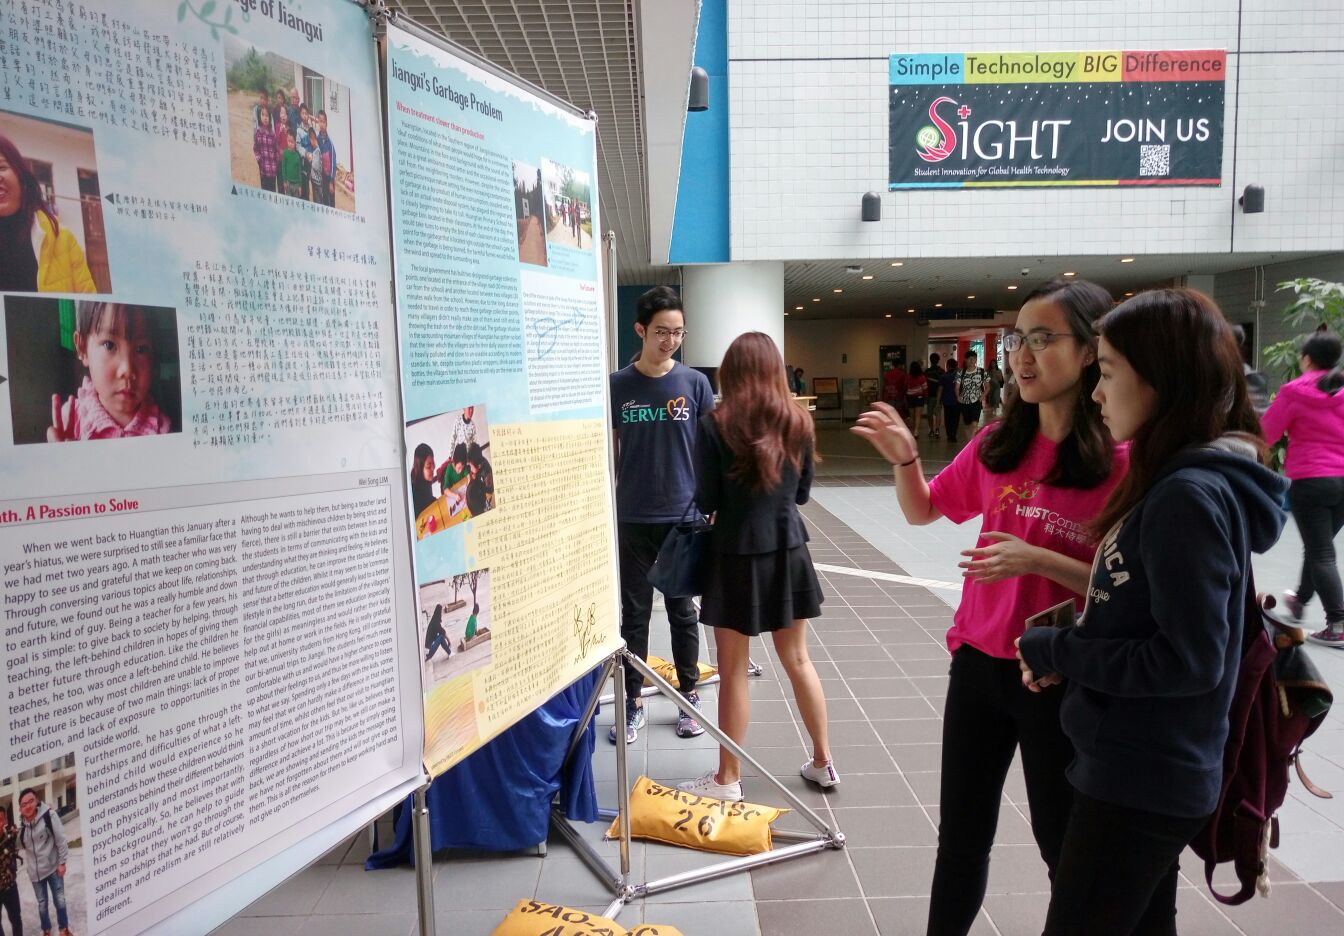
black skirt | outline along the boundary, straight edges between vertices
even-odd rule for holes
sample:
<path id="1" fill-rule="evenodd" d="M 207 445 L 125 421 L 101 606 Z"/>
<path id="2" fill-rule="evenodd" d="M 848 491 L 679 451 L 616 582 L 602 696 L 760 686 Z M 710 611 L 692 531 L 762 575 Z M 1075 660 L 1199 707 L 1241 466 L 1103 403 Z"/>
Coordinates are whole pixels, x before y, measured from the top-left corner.
<path id="1" fill-rule="evenodd" d="M 820 606 L 824 598 L 806 544 L 772 553 L 750 555 L 712 553 L 707 559 L 706 579 L 701 604 L 701 622 L 708 626 L 728 628 L 748 636 L 755 636 L 789 627 L 795 619 L 809 619 L 820 614 Z"/>

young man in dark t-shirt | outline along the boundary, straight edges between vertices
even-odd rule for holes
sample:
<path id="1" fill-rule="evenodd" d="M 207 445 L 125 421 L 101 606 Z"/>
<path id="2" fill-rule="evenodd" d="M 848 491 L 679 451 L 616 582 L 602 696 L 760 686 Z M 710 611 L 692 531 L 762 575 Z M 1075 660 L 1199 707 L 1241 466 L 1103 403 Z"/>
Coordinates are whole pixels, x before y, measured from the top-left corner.
<path id="1" fill-rule="evenodd" d="M 691 512 L 695 489 L 694 460 L 695 427 L 700 416 L 714 409 L 713 391 L 706 376 L 672 359 L 685 334 L 685 319 L 678 294 L 668 287 L 656 287 L 643 294 L 637 303 L 635 330 L 643 345 L 636 360 L 610 377 L 611 412 L 616 445 L 618 543 L 622 614 L 621 633 L 631 652 L 647 660 L 652 591 L 647 575 L 671 527 Z M 679 689 L 692 705 L 698 705 L 699 626 L 691 598 L 665 598 Z M 627 711 L 625 724 L 628 743 L 634 741 L 645 718 L 640 698 L 643 676 L 630 667 L 626 674 Z M 679 737 L 695 737 L 704 731 L 695 719 L 681 712 L 676 726 Z M 615 743 L 617 725 L 608 736 Z"/>

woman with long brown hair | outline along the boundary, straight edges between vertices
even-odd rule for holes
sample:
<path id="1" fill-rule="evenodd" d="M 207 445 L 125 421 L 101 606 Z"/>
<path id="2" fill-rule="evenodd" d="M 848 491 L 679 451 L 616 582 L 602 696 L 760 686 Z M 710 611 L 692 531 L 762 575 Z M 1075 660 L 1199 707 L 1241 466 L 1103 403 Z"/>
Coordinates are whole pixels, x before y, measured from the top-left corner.
<path id="1" fill-rule="evenodd" d="M 0 292 L 48 292 L 93 293 L 98 291 L 80 246 L 70 229 L 61 225 L 29 163 L 12 140 L 0 133 Z"/>
<path id="2" fill-rule="evenodd" d="M 1175 933 L 1178 857 L 1215 809 L 1220 792 L 1229 711 L 1238 676 L 1252 552 L 1264 552 L 1277 541 L 1286 517 L 1280 505 L 1288 483 L 1263 465 L 1265 450 L 1233 332 L 1212 300 L 1193 290 L 1169 289 L 1144 292 L 1115 308 L 1098 322 L 1100 379 L 1093 396 L 1114 439 L 1130 442 L 1129 470 L 1092 527 L 1102 538 L 1089 583 L 1084 627 L 1031 628 L 1018 641 L 1022 679 L 1029 689 L 1067 679 L 1060 720 L 1076 751 L 1066 774 L 1074 792 L 1071 812 L 1053 882 L 1045 935 L 1121 936 Z M 1172 348 L 1183 349 L 1185 367 L 1171 367 Z"/>
<path id="3" fill-rule="evenodd" d="M 791 397 L 780 352 L 770 336 L 752 331 L 733 340 L 717 373 L 723 401 L 699 421 L 696 446 L 696 504 L 703 513 L 715 516 L 702 599 L 701 622 L 714 628 L 720 683 L 718 710 L 720 728 L 739 745 L 745 741 L 749 718 L 747 675 L 750 638 L 771 632 L 778 658 L 789 678 L 813 747 L 812 758 L 799 769 L 802 776 L 826 788 L 839 783 L 828 746 L 826 705 L 821 685 L 806 646 L 807 620 L 819 614 L 823 597 L 806 544 L 808 536 L 797 506 L 807 502 L 814 471 L 814 431 L 810 417 Z M 742 800 L 739 759 L 721 747 L 718 769 L 680 785 L 682 789 L 723 800 Z"/>

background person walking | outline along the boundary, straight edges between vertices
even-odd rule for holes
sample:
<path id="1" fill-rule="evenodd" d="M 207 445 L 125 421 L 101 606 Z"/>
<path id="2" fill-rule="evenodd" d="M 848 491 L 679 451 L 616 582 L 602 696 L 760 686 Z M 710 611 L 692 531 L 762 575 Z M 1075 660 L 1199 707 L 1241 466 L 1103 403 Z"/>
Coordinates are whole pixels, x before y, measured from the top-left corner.
<path id="1" fill-rule="evenodd" d="M 778 659 L 788 675 L 812 744 L 812 756 L 800 769 L 801 776 L 825 788 L 840 783 L 830 755 L 825 697 L 806 645 L 808 619 L 818 615 L 823 597 L 806 544 L 808 534 L 797 508 L 808 501 L 814 466 L 814 429 L 810 417 L 790 399 L 780 351 L 766 334 L 751 331 L 733 340 L 717 373 L 723 396 L 718 408 L 699 420 L 696 445 L 696 504 L 703 513 L 715 516 L 702 599 L 701 622 L 714 628 L 720 683 L 718 714 L 721 729 L 739 745 L 745 741 L 749 720 L 748 662 L 750 638 L 771 632 Z M 678 786 L 694 794 L 732 801 L 743 799 L 739 759 L 721 746 L 718 769 Z"/>
<path id="2" fill-rule="evenodd" d="M 1330 332 L 1316 332 L 1303 345 L 1301 356 L 1302 376 L 1284 385 L 1262 418 L 1265 439 L 1272 444 L 1288 433 L 1285 473 L 1290 480 L 1289 504 L 1303 542 L 1303 562 L 1298 589 L 1283 593 L 1289 617 L 1300 622 L 1306 606 L 1318 592 L 1326 613 L 1326 627 L 1310 636 L 1312 642 L 1344 649 L 1344 597 L 1334 540 L 1344 526 L 1344 392 L 1344 370 L 1340 369 L 1341 339 Z"/>

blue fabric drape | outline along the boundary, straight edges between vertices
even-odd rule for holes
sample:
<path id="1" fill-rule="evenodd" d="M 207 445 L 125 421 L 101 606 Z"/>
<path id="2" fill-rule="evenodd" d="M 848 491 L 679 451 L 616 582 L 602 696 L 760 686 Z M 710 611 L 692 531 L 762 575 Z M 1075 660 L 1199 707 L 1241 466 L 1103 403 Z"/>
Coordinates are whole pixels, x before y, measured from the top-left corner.
<path id="1" fill-rule="evenodd" d="M 572 820 L 589 821 L 597 820 L 597 802 L 591 767 L 596 731 L 591 721 L 567 770 L 562 770 L 562 762 L 579 719 L 598 681 L 600 666 L 559 693 L 495 739 L 434 780 L 427 792 L 432 849 L 467 848 L 506 852 L 531 847 L 547 839 L 551 802 L 559 790 L 561 805 Z M 366 859 L 367 871 L 414 863 L 412 826 L 413 798 L 408 796 L 397 816 L 395 842 Z"/>

